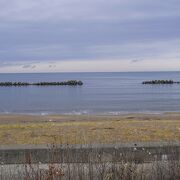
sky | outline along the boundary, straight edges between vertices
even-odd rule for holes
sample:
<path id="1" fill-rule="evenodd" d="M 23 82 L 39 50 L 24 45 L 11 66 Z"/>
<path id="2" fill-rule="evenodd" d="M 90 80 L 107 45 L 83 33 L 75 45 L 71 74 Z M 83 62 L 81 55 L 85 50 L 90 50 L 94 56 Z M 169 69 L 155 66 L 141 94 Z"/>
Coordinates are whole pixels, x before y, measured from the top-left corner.
<path id="1" fill-rule="evenodd" d="M 0 73 L 9 72 L 81 72 L 144 71 L 176 71 L 180 70 L 180 0 L 158 0 L 154 1 L 150 0 L 58 0 L 0 0 Z"/>

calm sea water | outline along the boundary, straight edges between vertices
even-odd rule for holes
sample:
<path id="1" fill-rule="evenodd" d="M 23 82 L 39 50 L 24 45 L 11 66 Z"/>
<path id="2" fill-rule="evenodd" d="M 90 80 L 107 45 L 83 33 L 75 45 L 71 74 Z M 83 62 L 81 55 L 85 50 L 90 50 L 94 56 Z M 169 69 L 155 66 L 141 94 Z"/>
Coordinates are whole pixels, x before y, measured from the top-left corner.
<path id="1" fill-rule="evenodd" d="M 83 81 L 84 85 L 80 87 L 73 87 L 61 86 L 57 87 L 53 86 L 45 87 L 0 87 L 0 113 L 14 113 L 37 114 L 51 114 L 55 113 L 62 114 L 112 114 L 131 113 L 135 112 L 138 113 L 142 112 L 147 113 L 156 113 L 174 111 L 180 111 L 180 85 L 177 84 L 173 85 L 142 85 L 141 82 L 145 80 L 160 79 L 171 79 L 180 81 L 180 72 L 138 72 L 134 73 L 54 73 L 32 74 L 0 74 L 0 81 L 24 81 L 28 82 L 49 81 L 62 81 L 74 79 Z"/>

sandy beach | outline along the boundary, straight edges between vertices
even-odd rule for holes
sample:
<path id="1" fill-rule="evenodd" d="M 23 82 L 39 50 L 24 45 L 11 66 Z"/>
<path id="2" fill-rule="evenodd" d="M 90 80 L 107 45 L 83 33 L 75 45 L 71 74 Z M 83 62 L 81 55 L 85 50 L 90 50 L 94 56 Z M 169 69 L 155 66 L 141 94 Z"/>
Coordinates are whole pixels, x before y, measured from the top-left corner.
<path id="1" fill-rule="evenodd" d="M 86 115 L 56 115 L 42 116 L 20 115 L 0 115 L 0 144 L 10 145 L 15 144 L 50 144 L 54 143 L 61 144 L 78 144 L 101 143 L 117 143 L 140 142 L 176 142 L 180 141 L 180 113 L 166 113 L 162 114 L 127 114 L 115 116 L 108 116 Z"/>

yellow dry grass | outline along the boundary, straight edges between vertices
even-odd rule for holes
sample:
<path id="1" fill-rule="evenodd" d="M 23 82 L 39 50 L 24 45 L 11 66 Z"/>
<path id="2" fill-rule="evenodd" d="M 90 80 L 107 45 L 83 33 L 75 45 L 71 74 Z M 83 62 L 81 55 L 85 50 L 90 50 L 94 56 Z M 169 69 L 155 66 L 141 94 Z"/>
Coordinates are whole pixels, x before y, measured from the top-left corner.
<path id="1" fill-rule="evenodd" d="M 27 123 L 20 123 L 0 124 L 0 144 L 37 144 L 64 143 L 72 144 L 93 143 L 117 143 L 140 142 L 146 142 L 175 141 L 180 141 L 180 120 L 123 120 L 111 119 L 109 120 L 92 121 L 56 122 L 43 122 L 37 123 L 33 122 Z"/>

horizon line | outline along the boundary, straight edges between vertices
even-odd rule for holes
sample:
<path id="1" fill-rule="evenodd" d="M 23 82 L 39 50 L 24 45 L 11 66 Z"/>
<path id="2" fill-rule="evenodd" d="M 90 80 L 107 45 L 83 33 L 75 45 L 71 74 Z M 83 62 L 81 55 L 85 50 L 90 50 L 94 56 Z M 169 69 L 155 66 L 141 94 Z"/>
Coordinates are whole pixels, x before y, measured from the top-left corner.
<path id="1" fill-rule="evenodd" d="M 77 72 L 79 71 L 73 72 L 74 71 L 60 72 L 45 72 L 47 71 L 43 72 L 0 72 L 0 74 L 43 74 L 47 73 L 51 74 L 64 73 L 144 73 L 163 72 L 161 73 L 166 72 L 180 72 L 180 70 L 161 70 L 163 71 L 159 70 L 155 70 L 153 71 L 81 71 Z"/>

